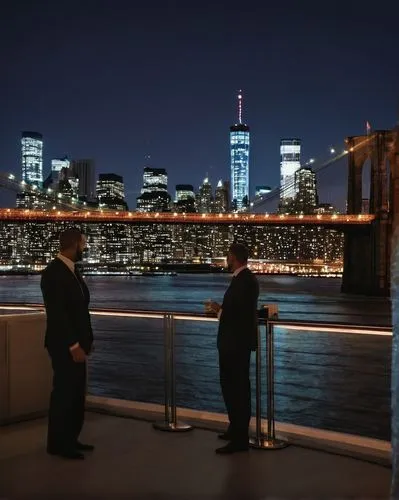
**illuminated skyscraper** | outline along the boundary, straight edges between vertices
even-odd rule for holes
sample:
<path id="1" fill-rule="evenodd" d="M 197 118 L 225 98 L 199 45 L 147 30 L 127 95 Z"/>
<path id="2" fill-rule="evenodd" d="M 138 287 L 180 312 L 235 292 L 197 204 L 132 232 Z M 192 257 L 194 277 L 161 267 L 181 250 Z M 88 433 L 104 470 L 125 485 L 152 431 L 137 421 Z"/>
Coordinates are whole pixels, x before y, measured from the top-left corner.
<path id="1" fill-rule="evenodd" d="M 318 204 L 318 199 L 316 175 L 311 168 L 305 167 L 296 171 L 295 176 L 296 197 L 295 198 L 295 212 L 299 214 L 313 214 Z"/>
<path id="2" fill-rule="evenodd" d="M 145 167 L 143 177 L 143 185 L 140 196 L 137 199 L 137 210 L 144 212 L 164 212 L 169 211 L 169 207 L 171 199 L 168 193 L 167 188 L 168 177 L 165 169 L 154 168 L 150 167 Z"/>
<path id="3" fill-rule="evenodd" d="M 280 191 L 280 204 L 283 205 L 292 201 L 295 197 L 297 191 L 295 185 L 295 173 L 301 166 L 300 161 L 301 147 L 301 143 L 300 139 L 295 138 L 291 139 L 282 139 L 280 145 L 280 172 L 281 176 Z"/>
<path id="4" fill-rule="evenodd" d="M 228 186 L 228 182 L 224 182 L 224 184 L 222 180 L 219 180 L 215 192 L 214 207 L 214 211 L 220 213 L 227 212 L 228 210 L 229 200 L 228 195 L 229 191 Z"/>
<path id="5" fill-rule="evenodd" d="M 230 141 L 231 163 L 231 178 L 232 200 L 232 207 L 234 211 L 242 211 L 248 206 L 249 198 L 249 158 L 250 136 L 250 130 L 248 126 L 242 123 L 242 96 L 241 91 L 238 95 L 238 123 L 230 127 Z"/>
<path id="6" fill-rule="evenodd" d="M 199 213 L 211 213 L 212 211 L 213 198 L 212 193 L 212 187 L 209 181 L 208 177 L 206 177 L 203 182 L 199 189 L 197 204 Z"/>
<path id="7" fill-rule="evenodd" d="M 71 166 L 72 174 L 79 179 L 79 197 L 83 200 L 87 201 L 91 201 L 95 199 L 96 195 L 95 178 L 95 165 L 94 160 L 90 159 L 80 159 L 78 160 L 72 160 Z"/>
<path id="8" fill-rule="evenodd" d="M 193 185 L 183 184 L 176 185 L 175 210 L 178 212 L 185 212 L 192 213 L 196 211 L 195 206 L 195 195 Z"/>
<path id="9" fill-rule="evenodd" d="M 57 172 L 57 173 L 61 172 L 62 168 L 69 168 L 70 166 L 70 162 L 68 158 L 66 157 L 65 157 L 61 159 L 52 159 L 51 162 L 51 171 L 53 172 Z"/>
<path id="10" fill-rule="evenodd" d="M 167 188 L 168 178 L 167 173 L 165 169 L 159 168 L 145 167 L 143 177 L 143 187 L 141 190 L 141 194 L 155 192 L 167 192 Z"/>
<path id="11" fill-rule="evenodd" d="M 99 178 L 97 182 L 96 189 L 97 196 L 100 206 L 116 210 L 127 210 L 127 205 L 125 201 L 125 197 L 123 177 L 113 173 L 107 174 L 99 174 Z"/>
<path id="12" fill-rule="evenodd" d="M 195 199 L 194 189 L 192 185 L 184 184 L 180 184 L 176 185 L 176 192 L 175 201 L 177 202 L 181 201 L 185 201 L 189 199 Z"/>
<path id="13" fill-rule="evenodd" d="M 64 168 L 68 170 L 70 166 L 70 162 L 67 157 L 60 159 L 51 159 L 51 170 L 48 176 L 43 183 L 43 187 L 46 189 L 50 188 L 51 189 L 58 189 L 58 185 L 61 179 L 61 173 Z"/>
<path id="14" fill-rule="evenodd" d="M 38 185 L 36 186 L 41 187 L 43 182 L 43 138 L 41 133 L 26 131 L 22 133 L 21 145 L 22 159 L 22 180 L 29 184 Z"/>

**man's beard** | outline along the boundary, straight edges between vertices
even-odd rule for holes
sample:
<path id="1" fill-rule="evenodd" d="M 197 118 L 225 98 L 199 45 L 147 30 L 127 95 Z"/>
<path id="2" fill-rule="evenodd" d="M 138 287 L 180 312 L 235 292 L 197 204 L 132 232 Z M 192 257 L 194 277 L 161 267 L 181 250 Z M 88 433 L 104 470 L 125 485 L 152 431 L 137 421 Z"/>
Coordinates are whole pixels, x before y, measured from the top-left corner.
<path id="1" fill-rule="evenodd" d="M 75 258 L 75 262 L 80 262 L 83 258 L 83 251 L 81 250 L 77 250 L 76 253 Z"/>

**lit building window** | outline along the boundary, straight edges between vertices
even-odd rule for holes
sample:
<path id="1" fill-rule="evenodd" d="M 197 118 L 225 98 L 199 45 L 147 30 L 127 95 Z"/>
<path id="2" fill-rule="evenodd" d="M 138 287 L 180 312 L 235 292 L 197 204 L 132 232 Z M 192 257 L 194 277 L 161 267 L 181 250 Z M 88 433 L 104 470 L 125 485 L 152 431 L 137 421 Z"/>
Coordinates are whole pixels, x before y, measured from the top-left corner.
<path id="1" fill-rule="evenodd" d="M 29 184 L 38 185 L 36 186 L 41 187 L 43 182 L 43 139 L 42 134 L 35 132 L 23 132 L 21 142 L 22 164 L 22 180 Z"/>
<path id="2" fill-rule="evenodd" d="M 301 143 L 300 139 L 282 139 L 280 145 L 280 203 L 282 204 L 286 203 L 294 198 L 296 194 L 295 179 L 295 173 L 301 166 Z"/>

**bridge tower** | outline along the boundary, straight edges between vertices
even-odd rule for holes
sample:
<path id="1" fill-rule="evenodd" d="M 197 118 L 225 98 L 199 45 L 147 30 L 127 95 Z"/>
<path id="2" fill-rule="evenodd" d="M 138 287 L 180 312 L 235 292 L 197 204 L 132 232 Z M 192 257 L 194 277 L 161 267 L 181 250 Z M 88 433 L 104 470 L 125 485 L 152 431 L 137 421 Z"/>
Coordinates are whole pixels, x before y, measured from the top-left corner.
<path id="1" fill-rule="evenodd" d="M 370 178 L 369 213 L 375 215 L 375 220 L 369 229 L 360 233 L 354 228 L 348 228 L 345 234 L 344 267 L 342 286 L 342 292 L 380 296 L 388 296 L 390 288 L 390 264 L 391 242 L 393 227 L 399 223 L 399 152 L 398 130 L 379 130 L 364 136 L 350 137 L 346 139 L 348 155 L 348 187 L 347 214 L 360 214 L 362 210 L 362 178 L 365 161 L 370 160 L 371 167 Z"/>

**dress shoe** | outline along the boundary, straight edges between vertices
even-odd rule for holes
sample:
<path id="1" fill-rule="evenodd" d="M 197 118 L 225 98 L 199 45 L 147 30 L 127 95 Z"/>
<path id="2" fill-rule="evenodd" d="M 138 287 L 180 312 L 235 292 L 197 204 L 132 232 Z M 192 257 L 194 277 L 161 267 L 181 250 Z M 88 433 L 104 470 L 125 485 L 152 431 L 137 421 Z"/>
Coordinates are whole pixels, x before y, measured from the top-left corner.
<path id="1" fill-rule="evenodd" d="M 220 434 L 218 434 L 218 438 L 225 441 L 231 441 L 232 439 L 231 435 L 227 432 Z"/>
<path id="2" fill-rule="evenodd" d="M 248 451 L 249 449 L 249 445 L 247 444 L 238 444 L 231 442 L 229 443 L 223 447 L 219 448 L 215 450 L 216 454 L 232 454 L 237 452 L 241 452 Z"/>
<path id="3" fill-rule="evenodd" d="M 79 451 L 94 451 L 95 447 L 92 445 L 82 443 L 78 441 L 77 441 L 75 445 L 75 449 Z"/>
<path id="4" fill-rule="evenodd" d="M 83 454 L 76 450 L 58 450 L 56 449 L 48 448 L 47 451 L 48 454 L 62 457 L 68 459 L 77 460 L 81 460 L 85 458 Z"/>

